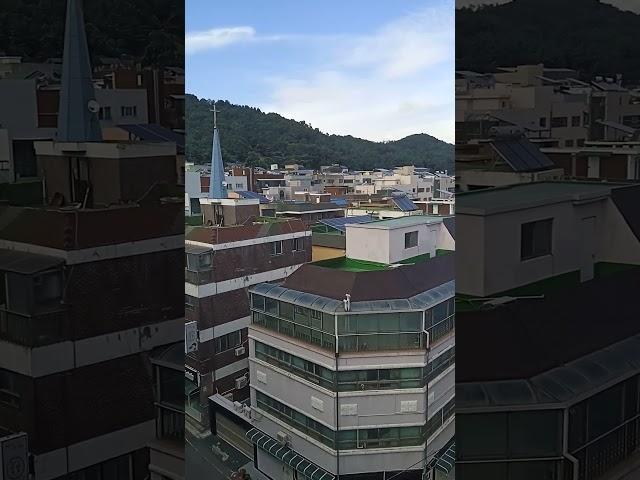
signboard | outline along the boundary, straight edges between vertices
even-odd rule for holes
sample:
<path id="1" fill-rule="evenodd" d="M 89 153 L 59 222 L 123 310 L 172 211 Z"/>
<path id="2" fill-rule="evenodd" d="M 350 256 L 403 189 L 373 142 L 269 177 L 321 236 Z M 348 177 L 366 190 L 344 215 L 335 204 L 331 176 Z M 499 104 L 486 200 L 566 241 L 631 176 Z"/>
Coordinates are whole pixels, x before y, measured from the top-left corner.
<path id="1" fill-rule="evenodd" d="M 197 322 L 193 321 L 185 324 L 185 353 L 189 353 L 194 352 L 198 350 L 198 337 Z"/>
<path id="2" fill-rule="evenodd" d="M 0 473 L 0 480 L 27 480 L 29 475 L 28 460 L 28 444 L 26 432 L 16 434 L 0 438 L 0 455 L 2 466 Z"/>

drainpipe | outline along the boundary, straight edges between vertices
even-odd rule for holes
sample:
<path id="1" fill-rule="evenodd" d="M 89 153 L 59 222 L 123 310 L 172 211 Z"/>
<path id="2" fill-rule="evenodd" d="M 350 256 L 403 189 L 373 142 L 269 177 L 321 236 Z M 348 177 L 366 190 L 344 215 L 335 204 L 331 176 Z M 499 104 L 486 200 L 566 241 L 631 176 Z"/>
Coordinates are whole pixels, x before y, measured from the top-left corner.
<path id="1" fill-rule="evenodd" d="M 578 459 L 569 453 L 568 441 L 569 427 L 569 409 L 565 408 L 563 411 L 563 457 L 567 458 L 571 462 L 573 466 L 573 471 L 572 480 L 578 480 L 579 476 L 579 463 Z"/>
<path id="2" fill-rule="evenodd" d="M 340 453 L 338 438 L 339 440 L 339 400 L 338 377 L 338 358 L 339 354 L 338 333 L 338 316 L 337 313 L 334 317 L 335 345 L 335 370 L 334 381 L 335 399 L 335 413 L 336 433 L 335 438 L 336 460 L 336 479 L 340 479 L 340 467 L 339 465 Z"/>

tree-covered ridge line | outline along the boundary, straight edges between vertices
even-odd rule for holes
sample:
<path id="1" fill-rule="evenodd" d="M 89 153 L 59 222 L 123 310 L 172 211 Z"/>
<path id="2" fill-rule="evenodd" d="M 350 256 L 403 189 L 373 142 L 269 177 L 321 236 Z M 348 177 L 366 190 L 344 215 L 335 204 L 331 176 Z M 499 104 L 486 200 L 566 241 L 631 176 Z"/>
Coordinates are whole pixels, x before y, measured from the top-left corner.
<path id="1" fill-rule="evenodd" d="M 640 57 L 640 43 L 637 36 L 640 31 L 640 15 L 623 11 L 597 0 L 516 0 L 502 5 L 487 5 L 475 8 L 456 9 L 456 69 L 483 72 L 493 71 L 498 67 L 543 63 L 548 67 L 564 67 L 578 70 L 586 79 L 596 75 L 611 75 L 622 72 L 624 82 L 640 83 L 640 63 L 634 60 Z"/>
<path id="2" fill-rule="evenodd" d="M 182 66 L 184 62 L 184 3 L 173 0 L 85 0 L 83 4 L 87 38 L 94 65 L 96 57 L 118 57 L 128 54 L 147 66 Z M 0 10 L 0 54 L 23 56 L 26 61 L 39 62 L 62 56 L 66 6 L 66 0 L 2 0 Z"/>
<path id="3" fill-rule="evenodd" d="M 454 163 L 454 146 L 426 134 L 411 135 L 400 140 L 380 143 L 348 136 L 326 134 L 306 123 L 287 119 L 275 113 L 265 113 L 254 107 L 234 105 L 227 101 L 218 101 L 216 105 L 223 158 L 226 163 L 241 163 L 249 165 L 267 167 L 271 164 L 298 163 L 310 168 L 318 168 L 322 165 L 341 164 L 353 169 L 389 168 L 402 165 L 412 165 L 439 170 L 452 170 Z M 187 137 L 186 142 L 187 160 L 200 164 L 210 162 L 213 120 L 211 111 L 212 101 L 187 95 L 185 104 Z"/>

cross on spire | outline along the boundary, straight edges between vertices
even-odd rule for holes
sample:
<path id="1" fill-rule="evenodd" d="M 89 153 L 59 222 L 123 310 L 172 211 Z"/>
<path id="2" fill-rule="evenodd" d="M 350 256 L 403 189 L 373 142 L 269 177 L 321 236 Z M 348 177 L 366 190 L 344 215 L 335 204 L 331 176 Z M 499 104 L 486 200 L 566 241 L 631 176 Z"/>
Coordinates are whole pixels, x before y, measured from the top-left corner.
<path id="1" fill-rule="evenodd" d="M 214 100 L 213 104 L 213 108 L 209 110 L 213 112 L 213 117 L 214 129 L 217 128 L 217 113 L 220 111 L 216 109 L 216 103 Z"/>

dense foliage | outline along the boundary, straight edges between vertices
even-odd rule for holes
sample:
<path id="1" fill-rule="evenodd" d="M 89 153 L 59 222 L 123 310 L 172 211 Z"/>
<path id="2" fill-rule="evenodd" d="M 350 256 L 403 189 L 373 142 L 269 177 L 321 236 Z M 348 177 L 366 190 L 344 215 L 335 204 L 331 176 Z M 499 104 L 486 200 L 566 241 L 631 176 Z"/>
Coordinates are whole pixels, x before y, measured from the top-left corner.
<path id="1" fill-rule="evenodd" d="M 184 3 L 173 0 L 84 0 L 84 12 L 88 42 L 92 56 L 119 57 L 124 54 L 135 57 L 146 65 L 180 66 L 184 64 Z M 0 51 L 8 55 L 24 56 L 25 60 L 39 61 L 62 56 L 66 5 L 65 0 L 0 0 Z"/>
<path id="2" fill-rule="evenodd" d="M 307 123 L 291 120 L 274 113 L 265 113 L 256 108 L 234 105 L 226 101 L 216 102 L 223 157 L 226 164 L 237 162 L 266 167 L 271 164 L 297 163 L 313 168 L 338 163 L 354 169 L 384 168 L 402 165 L 424 166 L 440 170 L 451 170 L 453 166 L 454 147 L 429 135 L 417 134 L 392 142 L 378 143 L 349 136 L 327 135 Z M 211 156 L 212 121 L 211 101 L 187 95 L 186 104 L 187 159 L 196 163 L 209 163 Z"/>
<path id="3" fill-rule="evenodd" d="M 514 0 L 513 2 L 497 6 L 486 6 L 475 9 L 467 8 L 456 11 L 456 68 L 460 70 L 491 71 L 497 67 L 543 63 L 549 67 L 564 67 L 577 69 L 585 76 L 623 74 L 624 80 L 630 82 L 640 82 L 640 62 L 635 61 L 640 55 L 640 44 L 638 37 L 640 30 L 640 15 L 623 11 L 595 0 Z"/>

